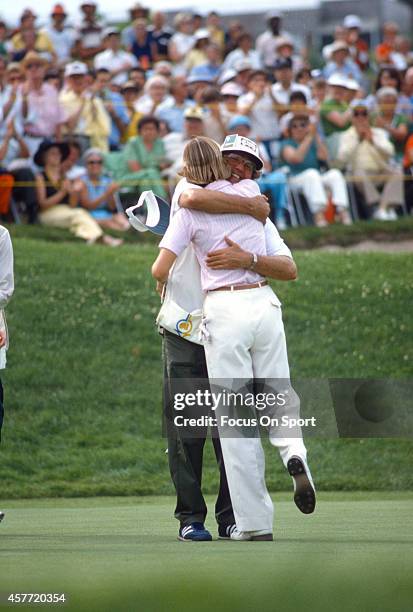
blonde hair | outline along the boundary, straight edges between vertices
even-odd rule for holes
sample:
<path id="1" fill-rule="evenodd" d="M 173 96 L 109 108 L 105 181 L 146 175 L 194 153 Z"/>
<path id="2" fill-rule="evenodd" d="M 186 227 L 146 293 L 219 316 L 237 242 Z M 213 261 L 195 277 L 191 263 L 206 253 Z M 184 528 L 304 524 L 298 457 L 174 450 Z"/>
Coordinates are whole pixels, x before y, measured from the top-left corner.
<path id="1" fill-rule="evenodd" d="M 186 146 L 184 150 L 183 157 L 184 166 L 181 175 L 185 177 L 189 182 L 201 185 L 206 185 L 217 180 L 228 179 L 232 172 L 223 157 L 218 144 L 213 140 L 207 137 L 200 136 L 192 139 Z"/>

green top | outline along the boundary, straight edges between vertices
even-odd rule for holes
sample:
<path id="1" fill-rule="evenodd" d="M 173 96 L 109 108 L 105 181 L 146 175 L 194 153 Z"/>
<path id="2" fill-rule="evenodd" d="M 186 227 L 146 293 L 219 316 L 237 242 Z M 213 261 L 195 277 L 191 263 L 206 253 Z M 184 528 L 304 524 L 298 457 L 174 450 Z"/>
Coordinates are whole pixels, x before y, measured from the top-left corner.
<path id="1" fill-rule="evenodd" d="M 125 146 L 124 155 L 125 160 L 135 160 L 138 162 L 142 169 L 147 169 L 151 168 L 158 169 L 160 164 L 165 161 L 165 150 L 163 142 L 159 137 L 154 141 L 153 148 L 149 150 L 145 146 L 141 137 L 137 136 L 130 139 Z"/>
<path id="2" fill-rule="evenodd" d="M 407 116 L 400 113 L 395 113 L 391 122 L 391 126 L 396 128 L 403 124 L 409 126 L 409 119 Z M 397 141 L 392 137 L 389 137 L 395 148 L 397 160 L 401 159 L 404 155 L 404 148 L 407 141 Z M 380 116 L 380 113 L 373 113 L 372 116 L 372 125 L 375 125 L 375 121 L 378 116 Z"/>
<path id="3" fill-rule="evenodd" d="M 332 123 L 327 119 L 327 115 L 332 112 L 336 111 L 340 113 L 343 113 L 348 110 L 349 106 L 346 102 L 339 102 L 333 99 L 326 99 L 322 104 L 320 108 L 320 117 L 322 124 L 323 130 L 326 137 L 330 135 L 335 132 L 339 132 L 347 130 L 351 125 L 351 120 L 344 127 L 339 127 Z"/>

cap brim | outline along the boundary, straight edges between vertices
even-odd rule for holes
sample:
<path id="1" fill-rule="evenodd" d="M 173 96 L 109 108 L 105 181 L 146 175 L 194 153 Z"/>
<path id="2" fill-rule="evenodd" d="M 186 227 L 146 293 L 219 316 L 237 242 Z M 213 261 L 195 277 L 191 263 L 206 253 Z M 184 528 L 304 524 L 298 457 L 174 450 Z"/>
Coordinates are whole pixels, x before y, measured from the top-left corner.
<path id="1" fill-rule="evenodd" d="M 156 195 L 151 191 L 145 191 L 140 196 L 137 204 L 125 210 L 128 217 L 129 222 L 136 230 L 141 232 L 150 231 L 155 234 L 163 236 L 168 228 L 170 215 L 170 206 L 164 199 Z M 145 205 L 146 209 L 146 220 L 144 215 L 139 217 L 136 213 L 142 212 Z"/>

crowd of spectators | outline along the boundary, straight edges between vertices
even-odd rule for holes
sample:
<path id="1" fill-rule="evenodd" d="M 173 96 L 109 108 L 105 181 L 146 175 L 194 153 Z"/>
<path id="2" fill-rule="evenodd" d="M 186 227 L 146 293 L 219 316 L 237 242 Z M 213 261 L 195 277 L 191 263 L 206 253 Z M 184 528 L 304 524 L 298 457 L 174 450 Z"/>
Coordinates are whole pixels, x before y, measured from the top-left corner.
<path id="1" fill-rule="evenodd" d="M 76 25 L 60 3 L 52 8 L 48 25 L 40 27 L 34 11 L 25 9 L 16 28 L 0 19 L 0 214 L 7 215 L 11 198 L 20 204 L 28 221 L 67 228 L 84 240 L 117 246 L 121 241 L 106 234 L 105 229 L 127 230 L 121 206 L 147 188 L 167 199 L 178 179 L 184 146 L 192 137 L 206 135 L 221 143 L 227 134 L 237 133 L 258 141 L 265 167 L 258 183 L 270 199 L 273 219 L 281 230 L 290 222 L 291 190 L 303 194 L 315 224 L 324 227 L 331 218 L 346 224 L 352 223 L 347 185 L 353 183 L 364 217 L 391 220 L 411 211 L 413 166 L 413 59 L 409 41 L 400 35 L 396 23 L 385 23 L 381 44 L 371 49 L 363 37 L 363 22 L 355 15 L 348 15 L 334 33 L 334 41 L 320 50 L 318 65 L 309 65 L 309 50 L 301 47 L 294 34 L 284 30 L 282 15 L 277 10 L 266 14 L 266 29 L 256 38 L 236 19 L 224 27 L 217 12 L 203 16 L 180 12 L 171 21 L 166 14 L 137 5 L 131 7 L 128 21 L 123 27 L 106 24 L 94 1 L 81 4 L 81 20 Z"/>

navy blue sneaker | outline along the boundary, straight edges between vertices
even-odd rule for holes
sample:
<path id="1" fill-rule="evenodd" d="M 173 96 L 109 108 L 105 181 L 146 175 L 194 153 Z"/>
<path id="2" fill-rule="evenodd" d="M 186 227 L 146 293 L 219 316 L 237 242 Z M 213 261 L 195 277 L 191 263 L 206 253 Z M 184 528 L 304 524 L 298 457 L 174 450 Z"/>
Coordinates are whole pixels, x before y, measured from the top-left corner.
<path id="1" fill-rule="evenodd" d="M 179 531 L 178 539 L 182 541 L 212 541 L 212 536 L 208 530 L 206 530 L 203 524 L 199 522 L 196 522 L 191 524 L 182 526 Z"/>
<path id="2" fill-rule="evenodd" d="M 218 535 L 219 539 L 231 539 L 231 534 L 235 529 L 236 531 L 236 524 L 234 523 L 235 524 L 225 525 L 218 525 Z"/>

